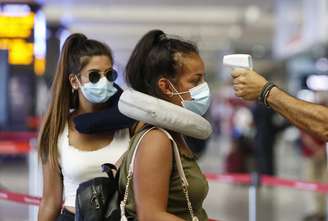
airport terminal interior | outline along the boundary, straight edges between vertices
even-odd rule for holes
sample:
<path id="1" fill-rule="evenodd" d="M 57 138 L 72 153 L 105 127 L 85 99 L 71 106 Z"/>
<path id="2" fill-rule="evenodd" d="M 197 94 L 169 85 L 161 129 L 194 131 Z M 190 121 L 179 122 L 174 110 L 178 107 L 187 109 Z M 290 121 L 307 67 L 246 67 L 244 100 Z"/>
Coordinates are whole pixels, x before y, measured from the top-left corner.
<path id="1" fill-rule="evenodd" d="M 209 184 L 209 191 L 203 205 L 210 219 L 220 221 L 328 221 L 328 180 L 326 142 L 319 137 L 296 127 L 278 113 L 257 101 L 245 101 L 235 95 L 231 74 L 234 67 L 223 65 L 223 56 L 233 54 L 247 54 L 252 60 L 252 69 L 297 99 L 321 105 L 328 105 L 328 0 L 118 0 L 0 0 L 0 221 L 38 221 L 38 207 L 43 190 L 42 165 L 37 153 L 38 135 L 53 95 L 51 89 L 63 43 L 72 33 L 79 33 L 109 45 L 113 54 L 113 67 L 118 73 L 115 83 L 124 89 L 128 88 L 125 78 L 125 69 L 133 49 L 143 35 L 154 29 L 162 30 L 168 38 L 179 38 L 197 45 L 205 66 L 205 79 L 210 89 L 210 106 L 204 116 L 213 128 L 211 134 L 206 140 L 186 137 L 187 142 Z"/>

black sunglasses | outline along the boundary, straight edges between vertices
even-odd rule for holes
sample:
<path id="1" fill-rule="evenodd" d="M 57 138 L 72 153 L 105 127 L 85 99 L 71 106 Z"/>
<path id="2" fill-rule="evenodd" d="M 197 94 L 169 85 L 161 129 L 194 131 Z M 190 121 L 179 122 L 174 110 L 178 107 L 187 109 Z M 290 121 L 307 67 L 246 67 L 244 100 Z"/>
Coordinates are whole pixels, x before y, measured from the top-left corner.
<path id="1" fill-rule="evenodd" d="M 90 82 L 94 84 L 96 83 L 100 80 L 101 76 L 101 75 L 99 71 L 90 71 L 88 77 Z M 109 70 L 104 73 L 105 77 L 109 80 L 107 81 L 113 82 L 115 81 L 118 75 L 116 70 L 115 69 L 111 69 Z"/>

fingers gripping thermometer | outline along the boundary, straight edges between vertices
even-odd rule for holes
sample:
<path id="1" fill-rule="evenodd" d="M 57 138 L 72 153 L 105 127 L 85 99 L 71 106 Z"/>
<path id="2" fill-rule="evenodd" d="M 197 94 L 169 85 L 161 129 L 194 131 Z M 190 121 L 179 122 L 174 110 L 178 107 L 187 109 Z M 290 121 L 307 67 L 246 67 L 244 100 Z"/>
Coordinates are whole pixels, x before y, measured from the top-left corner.
<path id="1" fill-rule="evenodd" d="M 245 54 L 230 54 L 232 55 L 227 55 L 223 57 L 223 65 L 226 66 L 234 68 L 242 68 L 252 70 L 253 68 L 253 64 L 251 55 Z"/>

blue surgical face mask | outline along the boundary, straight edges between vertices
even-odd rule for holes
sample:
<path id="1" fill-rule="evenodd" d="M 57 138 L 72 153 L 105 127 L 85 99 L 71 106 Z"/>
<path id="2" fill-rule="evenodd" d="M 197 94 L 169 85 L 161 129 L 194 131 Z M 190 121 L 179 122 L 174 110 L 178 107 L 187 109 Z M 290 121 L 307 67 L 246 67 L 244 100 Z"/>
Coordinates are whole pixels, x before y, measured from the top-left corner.
<path id="1" fill-rule="evenodd" d="M 200 115 L 204 115 L 207 111 L 209 107 L 210 103 L 210 91 L 207 83 L 206 82 L 202 83 L 199 85 L 190 89 L 190 90 L 183 92 L 178 92 L 171 82 L 169 81 L 171 85 L 176 92 L 177 93 L 172 93 L 172 95 L 177 95 L 180 97 L 183 107 L 196 113 Z M 184 100 L 181 95 L 186 93 L 190 93 L 192 100 Z"/>
<path id="2" fill-rule="evenodd" d="M 108 81 L 106 77 L 102 77 L 97 83 L 93 83 L 89 82 L 82 85 L 81 85 L 80 81 L 78 81 L 81 89 L 81 91 L 85 98 L 92 103 L 96 104 L 100 103 L 104 103 L 109 100 L 109 98 L 113 96 L 117 91 L 117 90 L 114 86 L 113 82 Z"/>

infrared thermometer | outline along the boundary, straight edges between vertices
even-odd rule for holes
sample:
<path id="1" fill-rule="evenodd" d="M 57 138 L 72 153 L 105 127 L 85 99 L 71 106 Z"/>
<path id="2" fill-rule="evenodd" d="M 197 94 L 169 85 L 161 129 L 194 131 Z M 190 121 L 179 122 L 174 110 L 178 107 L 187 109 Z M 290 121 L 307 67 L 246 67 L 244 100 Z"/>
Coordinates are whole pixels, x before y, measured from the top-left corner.
<path id="1" fill-rule="evenodd" d="M 251 55 L 247 54 L 230 54 L 232 55 L 227 55 L 223 57 L 223 65 L 226 66 L 234 68 L 242 68 L 252 70 L 253 68 L 253 64 Z"/>

